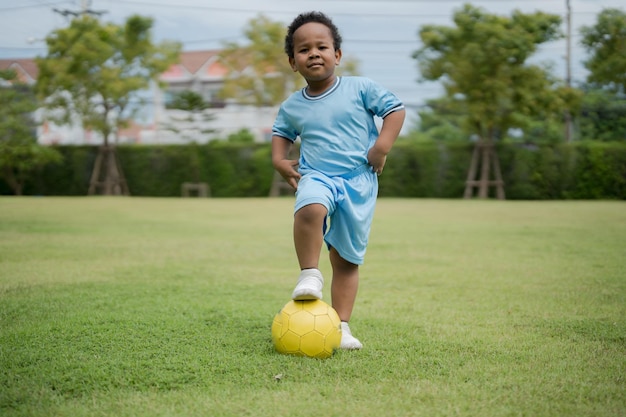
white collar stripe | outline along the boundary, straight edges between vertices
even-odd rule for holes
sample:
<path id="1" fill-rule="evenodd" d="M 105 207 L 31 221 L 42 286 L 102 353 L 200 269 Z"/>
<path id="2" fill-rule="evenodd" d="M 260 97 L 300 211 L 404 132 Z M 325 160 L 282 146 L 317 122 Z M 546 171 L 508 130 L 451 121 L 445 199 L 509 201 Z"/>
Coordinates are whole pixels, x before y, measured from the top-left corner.
<path id="1" fill-rule="evenodd" d="M 337 78 L 334 84 L 327 90 L 323 93 L 319 95 L 313 96 L 308 94 L 306 90 L 308 89 L 306 87 L 301 90 L 302 92 L 303 97 L 308 100 L 319 100 L 333 93 L 338 87 L 340 83 L 341 79 L 341 77 L 337 77 Z"/>

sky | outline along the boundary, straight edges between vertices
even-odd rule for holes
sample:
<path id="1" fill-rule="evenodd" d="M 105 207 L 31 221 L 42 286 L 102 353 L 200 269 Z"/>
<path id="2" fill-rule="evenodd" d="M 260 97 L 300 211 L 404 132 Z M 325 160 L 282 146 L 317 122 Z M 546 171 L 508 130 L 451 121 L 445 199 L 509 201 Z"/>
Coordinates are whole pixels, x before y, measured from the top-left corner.
<path id="1" fill-rule="evenodd" d="M 452 26 L 452 16 L 466 1 L 446 0 L 228 0 L 91 0 L 0 0 L 0 58 L 29 58 L 45 55 L 46 51 L 43 40 L 51 31 L 68 26 L 68 17 L 62 14 L 67 11 L 78 12 L 85 6 L 94 11 L 102 13 L 101 20 L 122 24 L 132 13 L 154 18 L 153 35 L 156 42 L 166 39 L 181 41 L 185 51 L 222 48 L 225 42 L 247 43 L 244 33 L 250 20 L 262 14 L 272 20 L 288 25 L 297 14 L 307 11 L 318 10 L 328 14 L 339 28 L 343 38 L 343 55 L 358 60 L 360 74 L 373 79 L 396 93 L 409 108 L 419 108 L 427 99 L 440 96 L 442 92 L 439 83 L 419 82 L 420 76 L 416 62 L 410 55 L 420 47 L 418 32 L 422 25 L 429 24 Z M 574 82 L 585 81 L 586 71 L 581 63 L 588 57 L 580 44 L 580 27 L 593 25 L 599 12 L 606 8 L 626 9 L 625 0 L 570 0 L 572 23 L 572 45 L 571 68 Z M 565 23 L 567 0 L 475 0 L 470 3 L 491 13 L 507 16 L 514 10 L 530 13 L 539 11 L 561 15 Z M 566 41 L 560 40 L 542 46 L 532 61 L 551 64 L 555 75 L 565 78 L 566 68 Z"/>

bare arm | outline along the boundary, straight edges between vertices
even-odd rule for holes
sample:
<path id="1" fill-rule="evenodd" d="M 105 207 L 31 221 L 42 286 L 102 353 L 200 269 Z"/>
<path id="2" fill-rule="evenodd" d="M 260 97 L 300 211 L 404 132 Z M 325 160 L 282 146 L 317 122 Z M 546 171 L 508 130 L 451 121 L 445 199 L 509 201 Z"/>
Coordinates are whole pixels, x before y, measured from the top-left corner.
<path id="1" fill-rule="evenodd" d="M 405 110 L 398 110 L 386 116 L 383 120 L 382 127 L 377 140 L 373 147 L 370 150 L 368 154 L 368 162 L 379 176 L 382 172 L 386 162 L 386 158 L 399 134 L 405 119 Z"/>
<path id="2" fill-rule="evenodd" d="M 298 182 L 301 176 L 295 167 L 298 165 L 298 161 L 288 159 L 289 151 L 293 145 L 291 141 L 285 138 L 278 136 L 272 136 L 272 163 L 277 172 L 284 178 L 287 183 L 295 189 L 297 189 Z"/>

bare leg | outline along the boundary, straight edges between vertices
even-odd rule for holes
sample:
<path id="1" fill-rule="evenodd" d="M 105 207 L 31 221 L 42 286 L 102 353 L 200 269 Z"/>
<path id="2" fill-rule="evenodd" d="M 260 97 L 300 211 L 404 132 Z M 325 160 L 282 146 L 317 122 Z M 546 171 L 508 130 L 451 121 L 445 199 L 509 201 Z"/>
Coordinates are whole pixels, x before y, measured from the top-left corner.
<path id="1" fill-rule="evenodd" d="M 337 313 L 341 321 L 342 336 L 340 346 L 341 349 L 352 350 L 357 350 L 363 347 L 362 343 L 352 335 L 348 322 L 350 319 L 358 290 L 359 278 L 359 266 L 349 262 L 342 258 L 334 248 L 330 249 L 330 258 L 333 271 L 333 275 L 331 287 L 332 304 Z"/>
<path id="2" fill-rule="evenodd" d="M 294 244 L 299 264 L 301 269 L 315 268 L 319 268 L 319 262 L 320 254 L 323 242 L 323 223 L 327 214 L 326 208 L 320 204 L 312 204 L 303 207 L 296 212 L 294 220 Z"/>
<path id="3" fill-rule="evenodd" d="M 301 271 L 295 288 L 292 294 L 292 300 L 310 300 L 321 299 L 323 296 L 323 288 L 324 280 L 319 268 L 319 261 L 320 253 L 323 242 L 323 224 L 327 211 L 323 205 L 317 204 L 312 204 L 301 208 L 296 212 L 294 220 L 294 243 Z"/>
<path id="4" fill-rule="evenodd" d="M 332 307 L 336 310 L 341 320 L 347 322 L 350 320 L 358 289 L 359 279 L 359 266 L 343 259 L 334 248 L 330 248 L 330 257 L 333 273 L 331 288 Z"/>

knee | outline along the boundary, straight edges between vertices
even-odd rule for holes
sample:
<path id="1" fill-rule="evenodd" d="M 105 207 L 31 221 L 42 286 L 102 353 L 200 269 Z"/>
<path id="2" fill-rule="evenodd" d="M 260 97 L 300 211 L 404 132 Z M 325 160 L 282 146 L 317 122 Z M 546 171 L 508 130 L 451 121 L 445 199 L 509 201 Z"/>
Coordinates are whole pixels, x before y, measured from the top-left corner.
<path id="1" fill-rule="evenodd" d="M 295 217 L 296 221 L 302 224 L 322 224 L 327 213 L 326 209 L 323 205 L 319 204 L 311 204 L 301 208 L 296 212 Z"/>
<path id="2" fill-rule="evenodd" d="M 340 270 L 346 273 L 356 272 L 359 268 L 359 265 L 353 263 L 343 258 L 334 247 L 330 247 L 330 260 L 332 265 L 334 269 Z"/>

